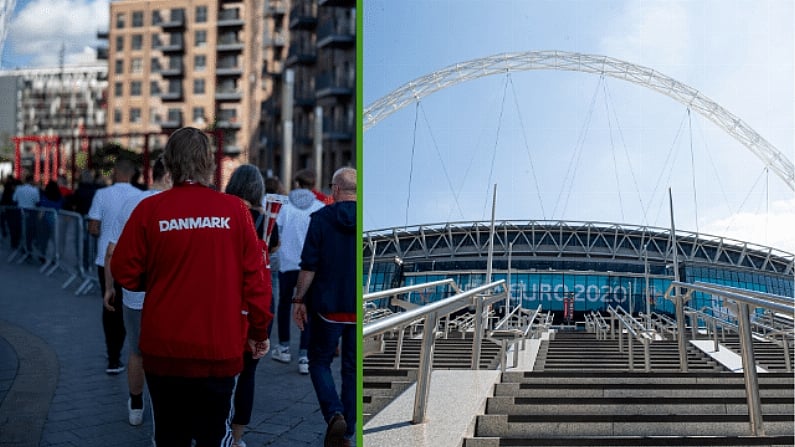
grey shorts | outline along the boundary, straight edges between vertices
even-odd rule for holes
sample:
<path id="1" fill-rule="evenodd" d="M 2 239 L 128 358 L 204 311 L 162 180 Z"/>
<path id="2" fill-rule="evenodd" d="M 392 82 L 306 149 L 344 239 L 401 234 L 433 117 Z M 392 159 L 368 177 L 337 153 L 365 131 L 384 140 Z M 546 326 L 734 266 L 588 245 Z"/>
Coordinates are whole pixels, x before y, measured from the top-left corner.
<path id="1" fill-rule="evenodd" d="M 141 323 L 141 310 L 133 309 L 125 306 L 123 312 L 124 324 L 126 332 L 126 337 L 130 352 L 140 356 L 141 352 L 139 346 Z"/>

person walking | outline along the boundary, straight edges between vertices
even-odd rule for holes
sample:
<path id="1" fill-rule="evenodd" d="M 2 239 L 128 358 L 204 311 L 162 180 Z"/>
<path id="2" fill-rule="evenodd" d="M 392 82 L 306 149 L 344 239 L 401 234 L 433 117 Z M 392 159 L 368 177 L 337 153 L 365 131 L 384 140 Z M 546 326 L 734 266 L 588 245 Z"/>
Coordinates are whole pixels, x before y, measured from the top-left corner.
<path id="1" fill-rule="evenodd" d="M 134 292 L 122 287 L 123 319 L 127 334 L 128 354 L 127 374 L 129 393 L 129 398 L 127 402 L 128 416 L 128 422 L 134 426 L 143 424 L 144 402 L 143 395 L 145 380 L 143 361 L 139 347 L 141 316 L 145 296 L 145 292 Z M 145 198 L 171 188 L 171 176 L 166 172 L 163 160 L 159 158 L 154 164 L 152 170 L 153 183 L 149 189 L 129 198 L 122 206 L 115 221 L 111 226 L 105 260 L 105 281 L 108 285 L 113 282 L 111 262 L 116 245 L 123 229 L 133 210 Z M 117 299 L 114 287 L 107 287 L 103 299 L 103 306 L 110 312 L 115 312 L 115 308 L 112 303 Z"/>
<path id="2" fill-rule="evenodd" d="M 155 444 L 161 446 L 189 447 L 194 440 L 197 447 L 227 445 L 231 443 L 232 398 L 237 376 L 243 368 L 243 343 L 247 343 L 254 359 L 262 358 L 269 350 L 267 328 L 272 318 L 269 308 L 269 289 L 262 252 L 249 211 L 239 198 L 213 190 L 210 186 L 215 167 L 215 154 L 208 137 L 199 129 L 186 127 L 174 132 L 168 139 L 164 152 L 165 165 L 175 183 L 171 189 L 145 199 L 133 211 L 117 243 L 111 262 L 113 277 L 126 289 L 146 292 L 141 318 L 140 348 L 152 406 Z"/>
<path id="3" fill-rule="evenodd" d="M 121 286 L 113 283 L 107 284 L 104 271 L 106 251 L 109 241 L 110 229 L 116 219 L 122 205 L 128 198 L 138 195 L 140 191 L 129 183 L 135 172 L 135 167 L 132 160 L 121 158 L 116 161 L 113 171 L 114 184 L 103 188 L 96 191 L 87 215 L 89 234 L 98 237 L 97 248 L 97 254 L 95 261 L 102 296 L 104 298 L 107 288 L 115 288 L 114 296 L 118 297 L 122 296 Z M 103 305 L 102 310 L 102 320 L 108 360 L 106 374 L 115 375 L 121 373 L 125 368 L 121 360 L 121 353 L 126 335 L 123 318 L 122 300 L 114 299 L 111 303 L 112 311 Z"/>
<path id="4" fill-rule="evenodd" d="M 355 432 L 356 410 L 356 341 L 357 337 L 356 324 L 357 293 L 356 268 L 357 233 L 356 228 L 356 171 L 352 168 L 341 168 L 334 173 L 331 185 L 334 203 L 312 214 L 301 256 L 300 271 L 293 299 L 293 319 L 302 330 L 308 320 L 312 326 L 309 343 L 309 373 L 325 420 L 328 424 L 324 443 L 325 447 L 351 446 Z M 331 364 L 340 339 L 341 375 L 341 394 L 338 393 L 331 371 Z"/>
<path id="5" fill-rule="evenodd" d="M 265 194 L 265 187 L 263 178 L 258 168 L 251 164 L 242 164 L 232 174 L 225 190 L 226 193 L 240 198 L 247 206 L 251 214 L 257 235 L 261 241 L 261 245 L 265 251 L 270 252 L 270 247 L 265 247 L 264 239 L 266 224 L 264 210 L 261 206 L 262 199 Z M 233 440 L 232 447 L 245 447 L 246 443 L 241 439 L 245 428 L 250 422 L 253 405 L 255 384 L 255 374 L 259 359 L 253 357 L 251 350 L 246 348 L 243 354 L 243 369 L 238 378 L 234 396 L 234 415 L 232 421 L 232 432 Z M 270 266 L 266 261 L 266 269 L 264 273 L 268 281 L 271 277 Z M 270 311 L 274 312 L 272 304 Z"/>
<path id="6" fill-rule="evenodd" d="M 290 339 L 291 299 L 296 285 L 300 268 L 299 264 L 308 226 L 311 214 L 324 206 L 315 196 L 311 189 L 314 179 L 310 183 L 300 171 L 296 176 L 295 187 L 288 195 L 288 203 L 281 208 L 276 220 L 281 241 L 279 252 L 279 300 L 277 312 L 279 344 L 273 349 L 272 358 L 277 361 L 290 364 L 291 354 L 289 349 Z M 302 374 L 309 374 L 307 351 L 310 329 L 309 325 L 305 325 L 302 329 L 299 346 L 298 361 L 298 371 Z"/>

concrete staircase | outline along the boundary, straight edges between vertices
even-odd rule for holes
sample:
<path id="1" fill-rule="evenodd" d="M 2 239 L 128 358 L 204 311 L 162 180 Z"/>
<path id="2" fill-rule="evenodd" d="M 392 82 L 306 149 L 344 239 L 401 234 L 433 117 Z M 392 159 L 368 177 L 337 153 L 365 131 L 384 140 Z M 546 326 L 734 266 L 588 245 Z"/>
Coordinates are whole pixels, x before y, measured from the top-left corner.
<path id="1" fill-rule="evenodd" d="M 771 372 L 786 372 L 786 365 L 783 347 L 771 342 L 760 341 L 756 340 L 753 344 L 754 356 L 757 364 L 762 367 Z M 733 351 L 739 355 L 741 354 L 740 344 L 736 336 L 732 338 L 727 338 L 720 343 Z M 795 348 L 791 347 L 789 351 L 791 364 L 795 367 Z"/>
<path id="2" fill-rule="evenodd" d="M 765 435 L 752 437 L 747 408 L 743 375 L 727 372 L 696 350 L 688 353 L 689 373 L 678 373 L 678 355 L 656 357 L 651 353 L 653 372 L 643 372 L 642 350 L 635 353 L 636 371 L 628 371 L 627 356 L 615 356 L 619 346 L 615 340 L 599 341 L 590 333 L 558 333 L 539 352 L 536 365 L 543 367 L 542 371 L 510 371 L 502 374 L 501 382 L 495 385 L 493 397 L 488 398 L 484 414 L 476 417 L 474 435 L 463 440 L 463 447 L 540 446 L 795 446 L 795 376 L 790 373 L 767 373 L 758 375 Z"/>
<path id="3" fill-rule="evenodd" d="M 400 369 L 394 369 L 397 340 L 385 340 L 385 348 L 383 353 L 370 355 L 365 358 L 363 364 L 363 417 L 365 423 L 416 381 L 420 352 L 420 339 L 406 339 L 402 342 Z M 472 338 L 436 339 L 433 360 L 433 369 L 456 369 L 467 370 L 471 368 Z M 500 346 L 485 339 L 481 346 L 480 369 L 495 369 L 499 362 Z"/>
<path id="4" fill-rule="evenodd" d="M 624 352 L 619 352 L 619 343 L 618 339 L 597 340 L 593 333 L 571 331 L 569 332 L 558 332 L 547 342 L 542 343 L 533 371 L 564 371 L 577 370 L 616 371 L 629 370 L 629 357 L 626 340 L 624 338 Z M 679 371 L 679 358 L 677 342 L 669 340 L 656 340 L 650 344 L 650 359 L 652 371 Z M 696 348 L 687 344 L 688 369 L 692 371 L 722 371 L 726 369 Z M 633 342 L 633 363 L 635 371 L 643 371 L 645 365 L 643 347 L 639 342 Z"/>

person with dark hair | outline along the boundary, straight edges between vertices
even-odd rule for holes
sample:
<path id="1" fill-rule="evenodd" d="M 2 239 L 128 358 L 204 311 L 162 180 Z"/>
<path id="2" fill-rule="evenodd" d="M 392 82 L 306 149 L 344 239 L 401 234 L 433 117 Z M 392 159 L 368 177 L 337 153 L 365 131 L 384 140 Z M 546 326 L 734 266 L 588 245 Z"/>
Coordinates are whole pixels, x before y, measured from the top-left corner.
<path id="1" fill-rule="evenodd" d="M 20 232 L 24 223 L 25 248 L 29 254 L 33 252 L 34 238 L 36 234 L 36 223 L 34 219 L 30 218 L 23 219 L 23 214 L 28 210 L 35 208 L 40 200 L 41 192 L 39 188 L 35 186 L 35 176 L 31 173 L 26 174 L 24 183 L 16 187 L 12 198 L 19 208 Z"/>
<path id="2" fill-rule="evenodd" d="M 105 297 L 107 288 L 115 288 L 113 297 L 122 297 L 121 286 L 113 283 L 105 284 L 105 259 L 111 227 L 116 220 L 121 207 L 126 200 L 139 194 L 140 190 L 131 185 L 130 181 L 135 171 L 135 166 L 132 161 L 120 157 L 115 163 L 113 171 L 114 184 L 96 191 L 87 215 L 89 234 L 98 237 L 97 248 L 97 254 L 95 261 L 102 296 Z M 113 310 L 103 305 L 102 310 L 102 319 L 108 359 L 107 374 L 115 375 L 121 373 L 125 368 L 121 361 L 121 352 L 126 334 L 123 318 L 123 307 L 121 299 L 115 299 L 110 302 Z"/>
<path id="3" fill-rule="evenodd" d="M 144 402 L 143 397 L 145 378 L 141 353 L 139 346 L 141 319 L 141 313 L 146 293 L 132 291 L 122 288 L 123 317 L 127 338 L 129 352 L 127 374 L 129 393 L 129 398 L 127 403 L 128 415 L 128 422 L 132 425 L 137 426 L 143 423 Z M 121 208 L 115 221 L 111 226 L 105 260 L 105 281 L 108 285 L 113 282 L 111 263 L 115 248 L 123 229 L 133 210 L 143 199 L 171 188 L 171 179 L 161 158 L 154 163 L 152 170 L 153 183 L 149 189 L 127 199 Z M 115 309 L 111 303 L 116 301 L 115 288 L 108 287 L 103 298 L 103 304 L 106 310 L 114 313 Z"/>
<path id="4" fill-rule="evenodd" d="M 269 349 L 267 330 L 273 315 L 269 312 L 270 290 L 265 274 L 265 263 L 249 210 L 239 198 L 213 190 L 210 186 L 215 168 L 215 154 L 208 137 L 199 129 L 186 127 L 173 132 L 164 149 L 164 161 L 175 185 L 171 189 L 145 199 L 134 209 L 119 238 L 111 262 L 113 277 L 125 288 L 146 293 L 142 314 L 139 346 L 142 354 L 146 380 L 151 398 L 155 445 L 189 447 L 194 439 L 197 446 L 228 445 L 231 441 L 232 398 L 237 376 L 243 368 L 243 346 L 245 338 L 255 360 L 263 357 Z"/>
<path id="5" fill-rule="evenodd" d="M 225 192 L 240 198 L 248 207 L 252 217 L 257 235 L 265 252 L 270 252 L 269 247 L 265 247 L 265 232 L 267 225 L 264 211 L 261 205 L 262 198 L 265 193 L 265 185 L 261 174 L 257 167 L 251 164 L 243 164 L 233 172 L 227 185 Z M 259 359 L 253 358 L 252 353 L 246 345 L 244 352 L 244 365 L 237 382 L 234 395 L 234 416 L 232 420 L 232 432 L 233 440 L 232 447 L 245 447 L 246 443 L 242 439 L 243 431 L 250 421 L 253 405 L 255 381 L 255 374 Z M 267 279 L 271 279 L 270 265 L 267 261 L 265 274 Z M 273 300 L 271 296 L 271 314 L 273 311 Z M 268 331 L 270 335 L 270 325 Z"/>
<path id="6" fill-rule="evenodd" d="M 43 263 L 48 251 L 48 247 L 49 239 L 56 223 L 56 213 L 50 212 L 40 214 L 36 232 L 37 244 L 39 248 Z M 50 179 L 47 183 L 37 205 L 40 208 L 48 208 L 57 211 L 61 209 L 64 201 L 61 191 L 57 182 Z"/>
<path id="7" fill-rule="evenodd" d="M 64 200 L 57 182 L 51 179 L 46 185 L 38 203 L 37 206 L 47 208 L 52 208 L 57 210 L 61 210 Z"/>
<path id="8" fill-rule="evenodd" d="M 309 371 L 323 415 L 328 425 L 325 440 L 325 447 L 341 447 L 351 445 L 355 431 L 356 411 L 356 349 L 357 341 L 356 318 L 357 312 L 356 257 L 357 244 L 356 217 L 357 179 L 355 170 L 351 168 L 342 168 L 336 171 L 332 179 L 332 192 L 335 202 L 312 214 L 302 253 L 297 285 L 292 299 L 294 320 L 300 329 L 308 322 L 312 325 L 309 344 Z M 330 368 L 340 338 L 341 378 L 341 391 L 339 395 Z"/>
<path id="9" fill-rule="evenodd" d="M 19 244 L 21 233 L 21 224 L 20 213 L 18 209 L 11 209 L 16 205 L 13 198 L 16 187 L 22 183 L 13 176 L 9 176 L 5 179 L 2 196 L 0 199 L 0 230 L 4 239 L 7 235 L 10 240 L 10 246 L 12 250 L 16 250 Z"/>
<path id="10" fill-rule="evenodd" d="M 63 209 L 76 212 L 82 215 L 86 215 L 91 207 L 94 195 L 98 189 L 98 186 L 94 179 L 94 175 L 89 169 L 81 171 L 80 180 L 76 189 L 71 195 L 66 196 Z"/>

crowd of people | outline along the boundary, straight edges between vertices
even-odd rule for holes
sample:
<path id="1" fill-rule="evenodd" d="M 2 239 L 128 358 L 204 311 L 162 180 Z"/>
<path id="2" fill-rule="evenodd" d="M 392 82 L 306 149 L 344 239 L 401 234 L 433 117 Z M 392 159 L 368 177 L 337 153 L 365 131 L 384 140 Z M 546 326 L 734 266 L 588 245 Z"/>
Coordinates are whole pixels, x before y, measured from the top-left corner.
<path id="1" fill-rule="evenodd" d="M 252 416 L 256 368 L 270 350 L 271 326 L 276 315 L 278 339 L 270 357 L 277 362 L 290 363 L 290 324 L 295 324 L 302 333 L 297 359 L 298 373 L 309 375 L 327 426 L 324 447 L 350 446 L 354 442 L 356 414 L 356 170 L 341 168 L 333 174 L 329 197 L 316 190 L 313 171 L 299 170 L 287 196 L 277 178 L 266 179 L 256 166 L 244 163 L 233 172 L 223 193 L 212 186 L 216 156 L 205 133 L 188 126 L 171 134 L 162 156 L 152 167 L 153 184 L 145 191 L 132 184 L 137 166 L 122 157 L 114 165 L 111 184 L 103 187 L 87 174 L 74 192 L 51 180 L 41 191 L 28 175 L 24 184 L 6 181 L 1 204 L 23 209 L 37 207 L 71 210 L 85 215 L 89 234 L 97 238 L 96 270 L 102 297 L 102 319 L 108 362 L 105 373 L 113 375 L 126 371 L 130 397 L 126 401 L 129 424 L 142 425 L 145 408 L 144 389 L 148 389 L 156 446 L 245 446 L 243 436 Z M 330 367 L 335 356 L 340 356 L 341 393 L 337 389 Z M 126 340 L 128 356 L 125 364 L 120 357 Z M 4 231 L 13 227 L 10 222 L 0 222 Z M 22 241 L 10 234 L 13 248 Z"/>

